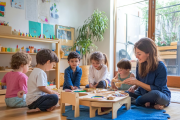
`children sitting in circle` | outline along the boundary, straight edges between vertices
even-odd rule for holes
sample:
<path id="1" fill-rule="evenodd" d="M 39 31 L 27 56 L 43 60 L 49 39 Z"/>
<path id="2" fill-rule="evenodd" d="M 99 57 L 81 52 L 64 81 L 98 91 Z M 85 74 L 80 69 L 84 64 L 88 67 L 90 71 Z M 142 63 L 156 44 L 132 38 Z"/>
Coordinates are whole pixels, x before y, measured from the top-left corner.
<path id="1" fill-rule="evenodd" d="M 27 104 L 29 109 L 28 113 L 42 111 L 51 111 L 55 109 L 55 105 L 58 103 L 59 97 L 58 99 L 59 94 L 56 92 L 47 88 L 47 76 L 45 72 L 46 71 L 48 71 L 53 68 L 54 64 L 55 64 L 60 61 L 59 60 L 55 53 L 52 51 L 48 49 L 43 49 L 39 51 L 36 56 L 37 67 L 33 69 L 28 79 L 28 90 L 27 94 L 26 101 Z"/>
<path id="2" fill-rule="evenodd" d="M 64 80 L 63 89 L 72 89 L 70 90 L 79 89 L 80 87 L 80 82 L 82 74 L 82 69 L 78 66 L 80 62 L 80 55 L 76 52 L 72 52 L 68 55 L 68 59 L 69 67 L 65 69 L 64 74 Z"/>
<path id="3" fill-rule="evenodd" d="M 122 82 L 128 78 L 133 77 L 135 77 L 133 73 L 131 73 L 131 64 L 129 60 L 127 59 L 121 59 L 118 63 L 117 62 L 118 72 L 116 76 L 115 76 L 111 82 L 112 88 L 112 89 L 127 90 L 132 86 L 130 85 L 126 84 L 122 84 L 116 85 L 119 83 L 115 84 L 117 83 L 115 82 L 124 83 Z"/>
<path id="4" fill-rule="evenodd" d="M 106 88 L 106 81 L 108 77 L 108 69 L 106 65 L 104 64 L 105 58 L 107 61 L 107 57 L 106 59 L 105 56 L 100 52 L 94 52 L 90 57 L 90 61 L 92 65 L 89 68 L 89 75 L 88 80 L 89 78 L 89 84 L 85 86 L 87 87 L 85 88 Z"/>
<path id="5" fill-rule="evenodd" d="M 28 78 L 25 73 L 27 73 L 32 60 L 30 55 L 26 53 L 20 52 L 18 52 L 13 55 L 12 54 L 11 63 L 11 69 L 12 67 L 13 71 L 7 73 L 3 78 L 1 82 L 2 82 L 2 85 L 6 85 L 7 87 L 5 99 L 6 105 L 9 107 L 25 107 L 27 106 L 26 103 L 27 84 L 27 82 Z"/>

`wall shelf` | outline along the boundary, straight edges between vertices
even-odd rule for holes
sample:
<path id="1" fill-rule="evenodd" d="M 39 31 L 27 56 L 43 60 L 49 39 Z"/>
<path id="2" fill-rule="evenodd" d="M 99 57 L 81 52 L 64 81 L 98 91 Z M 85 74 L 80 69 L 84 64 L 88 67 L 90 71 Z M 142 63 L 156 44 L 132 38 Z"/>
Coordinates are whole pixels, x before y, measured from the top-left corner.
<path id="1" fill-rule="evenodd" d="M 6 94 L 6 89 L 1 89 L 0 92 L 0 94 Z"/>
<path id="2" fill-rule="evenodd" d="M 56 49 L 55 54 L 56 52 L 57 56 L 59 59 L 60 60 L 60 54 L 61 44 L 61 40 L 57 39 L 52 39 L 36 38 L 23 36 L 13 35 L 4 34 L 0 34 L 0 38 L 5 39 L 14 40 L 12 39 L 26 41 L 38 42 L 51 43 L 55 43 L 56 45 Z M 59 90 L 60 85 L 60 81 L 59 77 L 60 71 L 60 61 L 57 63 L 56 64 L 56 69 L 49 70 L 51 71 L 55 71 L 56 72 L 56 76 L 55 83 L 56 81 L 56 86 Z M 16 52 L 0 52 L 0 54 L 13 54 Z M 8 71 L 2 70 L 4 71 L 0 71 L 0 73 L 6 73 L 10 71 Z M 31 53 L 29 54 L 36 55 L 36 53 L 35 53 Z M 29 70 L 30 73 L 32 70 Z"/>
<path id="3" fill-rule="evenodd" d="M 58 39 L 48 39 L 40 38 L 28 37 L 24 36 L 12 35 L 1 35 L 0 33 L 0 38 L 11 39 L 21 40 L 28 41 L 39 42 L 52 43 L 59 43 L 60 40 Z"/>
<path id="4" fill-rule="evenodd" d="M 15 54 L 17 52 L 0 52 L 0 54 Z M 28 53 L 31 55 L 36 55 L 38 53 Z"/>
<path id="5" fill-rule="evenodd" d="M 0 69 L 0 73 L 6 73 L 11 71 L 7 71 L 3 70 L 1 71 Z M 49 71 L 56 71 L 56 69 L 52 69 Z M 32 70 L 28 70 L 28 72 L 32 72 Z"/>

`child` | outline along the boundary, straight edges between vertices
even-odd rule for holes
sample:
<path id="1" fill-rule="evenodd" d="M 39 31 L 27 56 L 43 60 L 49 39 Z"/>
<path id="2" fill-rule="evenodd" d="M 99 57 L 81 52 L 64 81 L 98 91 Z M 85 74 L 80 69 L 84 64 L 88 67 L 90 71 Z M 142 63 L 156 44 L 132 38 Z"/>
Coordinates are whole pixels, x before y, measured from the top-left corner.
<path id="1" fill-rule="evenodd" d="M 28 90 L 27 94 L 26 101 L 27 104 L 29 109 L 28 113 L 42 111 L 52 111 L 55 107 L 58 101 L 58 93 L 55 92 L 47 88 L 47 76 L 45 72 L 46 71 L 48 71 L 53 68 L 53 65 L 60 61 L 59 60 L 55 53 L 52 51 L 48 49 L 43 49 L 39 51 L 36 56 L 37 68 L 34 68 L 29 77 L 28 82 Z M 47 95 L 45 94 L 46 92 L 47 94 Z"/>
<path id="2" fill-rule="evenodd" d="M 103 54 L 104 58 L 104 65 L 106 65 L 108 70 L 107 79 L 106 80 L 108 84 L 108 87 L 112 86 L 111 85 L 110 76 L 109 69 L 109 65 L 107 56 L 104 52 Z"/>
<path id="3" fill-rule="evenodd" d="M 133 73 L 130 72 L 131 68 L 131 64 L 129 60 L 127 59 L 121 59 L 118 63 L 117 65 L 118 69 L 118 73 L 117 74 L 113 79 L 111 83 L 113 89 L 118 89 L 115 85 L 114 82 L 122 81 L 122 82 L 126 79 L 131 77 L 135 77 Z M 131 86 L 132 85 L 122 84 L 121 85 L 119 89 L 121 90 L 128 90 Z"/>
<path id="4" fill-rule="evenodd" d="M 26 101 L 25 101 L 27 90 L 27 83 L 28 77 L 24 74 L 28 72 L 29 66 L 31 63 L 31 56 L 28 54 L 22 52 L 18 52 L 13 55 L 12 54 L 11 63 L 11 69 L 12 67 L 13 71 L 7 73 L 3 78 L 1 82 L 2 82 L 2 85 L 6 85 L 7 87 L 5 101 L 7 106 L 10 107 L 26 107 Z"/>
<path id="5" fill-rule="evenodd" d="M 104 60 L 105 58 L 101 52 L 94 52 L 90 57 L 90 61 L 92 65 L 90 66 L 89 71 L 89 84 L 85 86 L 87 87 L 85 88 L 106 88 L 106 83 L 105 79 L 106 81 L 108 74 L 108 69 L 106 65 L 104 65 Z"/>
<path id="6" fill-rule="evenodd" d="M 64 82 L 63 89 L 70 89 L 72 90 L 80 88 L 79 85 L 80 87 L 80 82 L 82 74 L 82 69 L 78 66 L 80 62 L 80 55 L 76 52 L 71 52 L 68 56 L 68 62 L 70 66 L 69 67 L 65 69 L 64 76 Z"/>

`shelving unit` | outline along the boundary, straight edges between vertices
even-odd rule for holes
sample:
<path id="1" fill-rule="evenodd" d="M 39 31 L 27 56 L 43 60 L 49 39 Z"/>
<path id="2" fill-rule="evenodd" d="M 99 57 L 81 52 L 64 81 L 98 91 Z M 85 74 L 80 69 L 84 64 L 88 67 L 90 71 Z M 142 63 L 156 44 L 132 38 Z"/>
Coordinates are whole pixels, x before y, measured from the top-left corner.
<path id="1" fill-rule="evenodd" d="M 56 82 L 56 88 L 59 88 L 60 86 L 59 73 L 60 75 L 60 53 L 61 41 L 58 39 L 52 39 L 36 38 L 28 37 L 24 36 L 10 35 L 1 35 L 0 33 L 0 39 L 3 38 L 9 40 L 9 39 L 13 39 L 27 41 L 37 42 L 52 43 L 56 43 L 56 49 L 55 54 L 56 52 L 58 59 L 59 57 L 59 61 L 56 65 L 56 69 L 49 70 L 52 71 L 56 71 L 56 79 L 55 84 Z M 0 54 L 14 54 L 14 52 L 0 52 Z M 3 92 L 6 90 L 1 90 L 0 89 L 0 94 L 2 94 L 1 92 Z M 6 72 L 10 72 L 8 71 L 0 71 L 0 73 Z M 36 55 L 36 53 L 29 53 L 32 55 Z M 30 73 L 32 70 L 29 70 Z"/>
<path id="2" fill-rule="evenodd" d="M 0 89 L 0 96 L 2 94 L 6 94 L 6 89 L 2 89 L 1 91 Z"/>
<path id="3" fill-rule="evenodd" d="M 0 52 L 0 54 L 15 54 L 17 52 Z M 38 53 L 28 53 L 31 55 L 36 55 Z"/>

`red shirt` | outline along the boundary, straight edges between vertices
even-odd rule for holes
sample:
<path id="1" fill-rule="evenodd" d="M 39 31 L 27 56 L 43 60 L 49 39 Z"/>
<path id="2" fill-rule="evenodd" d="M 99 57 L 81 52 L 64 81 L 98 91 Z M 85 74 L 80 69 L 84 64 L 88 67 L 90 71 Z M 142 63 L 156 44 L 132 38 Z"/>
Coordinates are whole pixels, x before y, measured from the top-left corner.
<path id="1" fill-rule="evenodd" d="M 26 94 L 27 92 L 27 82 L 28 78 L 24 73 L 20 72 L 16 72 L 10 71 L 12 72 L 9 72 L 5 75 L 1 81 L 2 83 L 6 83 L 7 88 L 6 93 L 6 98 L 18 97 L 17 96 L 17 94 L 18 92 L 23 90 L 23 92 L 24 90 Z"/>

